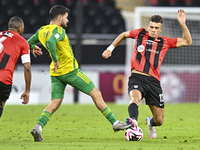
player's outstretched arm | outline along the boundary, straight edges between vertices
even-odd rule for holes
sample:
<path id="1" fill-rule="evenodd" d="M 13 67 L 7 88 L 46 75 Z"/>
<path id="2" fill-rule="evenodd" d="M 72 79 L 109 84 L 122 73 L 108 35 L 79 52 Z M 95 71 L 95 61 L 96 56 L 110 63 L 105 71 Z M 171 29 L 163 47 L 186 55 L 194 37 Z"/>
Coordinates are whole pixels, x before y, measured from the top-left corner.
<path id="1" fill-rule="evenodd" d="M 24 70 L 25 84 L 25 90 L 23 94 L 21 95 L 21 99 L 23 99 L 22 103 L 25 104 L 27 104 L 29 101 L 30 85 L 31 85 L 31 69 L 30 62 L 27 62 L 23 64 L 24 66 Z"/>
<path id="2" fill-rule="evenodd" d="M 42 55 L 42 52 L 40 48 L 36 45 L 39 41 L 38 37 L 38 33 L 40 29 L 35 33 L 35 34 L 30 37 L 27 41 L 29 44 L 31 51 L 35 58 L 37 53 L 37 55 Z"/>
<path id="3" fill-rule="evenodd" d="M 112 52 L 114 49 L 116 47 L 121 43 L 127 38 L 129 37 L 129 31 L 127 31 L 122 33 L 113 41 L 113 43 L 102 53 L 102 57 L 103 57 L 107 59 L 112 55 Z"/>
<path id="4" fill-rule="evenodd" d="M 181 10 L 178 10 L 178 16 L 177 18 L 181 28 L 183 32 L 182 38 L 178 38 L 177 44 L 176 46 L 178 47 L 187 46 L 192 44 L 192 38 L 189 30 L 187 26 L 186 25 L 186 14 L 184 10 L 183 9 L 179 9 Z"/>

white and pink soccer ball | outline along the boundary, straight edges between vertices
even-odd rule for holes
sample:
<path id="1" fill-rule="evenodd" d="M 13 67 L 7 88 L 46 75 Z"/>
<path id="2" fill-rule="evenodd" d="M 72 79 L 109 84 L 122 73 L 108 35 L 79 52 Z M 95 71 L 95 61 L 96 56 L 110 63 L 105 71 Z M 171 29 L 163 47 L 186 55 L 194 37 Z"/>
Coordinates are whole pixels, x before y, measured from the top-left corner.
<path id="1" fill-rule="evenodd" d="M 143 137 L 143 132 L 141 128 L 137 126 L 135 127 L 130 128 L 125 131 L 125 137 L 126 141 L 141 141 Z"/>

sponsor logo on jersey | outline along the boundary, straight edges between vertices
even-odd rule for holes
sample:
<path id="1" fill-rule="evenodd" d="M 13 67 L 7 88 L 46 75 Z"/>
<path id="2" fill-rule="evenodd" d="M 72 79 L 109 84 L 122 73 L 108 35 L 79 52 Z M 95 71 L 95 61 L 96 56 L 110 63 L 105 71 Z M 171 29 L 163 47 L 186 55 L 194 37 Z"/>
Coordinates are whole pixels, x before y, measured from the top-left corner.
<path id="1" fill-rule="evenodd" d="M 153 52 L 157 54 L 159 54 L 159 51 L 156 51 L 149 48 L 150 49 L 146 49 L 146 51 Z"/>
<path id="2" fill-rule="evenodd" d="M 138 53 L 139 52 L 143 52 L 145 49 L 143 45 L 139 45 L 137 48 Z"/>

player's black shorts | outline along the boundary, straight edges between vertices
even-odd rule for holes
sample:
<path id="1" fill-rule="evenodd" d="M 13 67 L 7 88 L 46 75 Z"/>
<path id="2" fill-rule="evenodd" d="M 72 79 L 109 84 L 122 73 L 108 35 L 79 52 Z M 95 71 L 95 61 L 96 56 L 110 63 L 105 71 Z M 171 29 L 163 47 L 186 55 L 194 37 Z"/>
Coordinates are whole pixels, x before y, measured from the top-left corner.
<path id="1" fill-rule="evenodd" d="M 2 102 L 8 99 L 9 98 L 12 86 L 13 85 L 7 85 L 0 81 L 0 102 Z"/>
<path id="2" fill-rule="evenodd" d="M 160 81 L 155 78 L 151 76 L 141 75 L 143 74 L 132 73 L 130 77 L 129 76 L 128 88 L 128 92 L 129 92 L 134 89 L 135 89 L 139 90 L 142 94 L 142 98 L 145 98 L 146 104 L 147 105 L 154 105 L 161 108 L 164 108 L 164 102 L 162 89 L 160 83 Z"/>

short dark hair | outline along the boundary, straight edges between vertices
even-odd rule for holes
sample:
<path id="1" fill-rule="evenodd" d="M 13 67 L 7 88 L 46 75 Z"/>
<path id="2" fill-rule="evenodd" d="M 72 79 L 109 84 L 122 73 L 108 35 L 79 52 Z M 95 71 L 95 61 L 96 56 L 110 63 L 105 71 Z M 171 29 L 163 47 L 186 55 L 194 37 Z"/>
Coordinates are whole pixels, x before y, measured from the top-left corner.
<path id="1" fill-rule="evenodd" d="M 70 10 L 67 8 L 61 5 L 55 5 L 50 9 L 49 13 L 50 19 L 53 20 L 59 15 L 65 15 L 65 13 L 70 13 Z"/>
<path id="2" fill-rule="evenodd" d="M 8 26 L 8 28 L 16 29 L 22 26 L 23 24 L 24 26 L 24 24 L 23 20 L 19 17 L 17 16 L 12 17 L 9 21 Z"/>
<path id="3" fill-rule="evenodd" d="M 152 22 L 159 23 L 163 24 L 163 20 L 161 16 L 159 15 L 154 15 L 148 20 Z"/>

